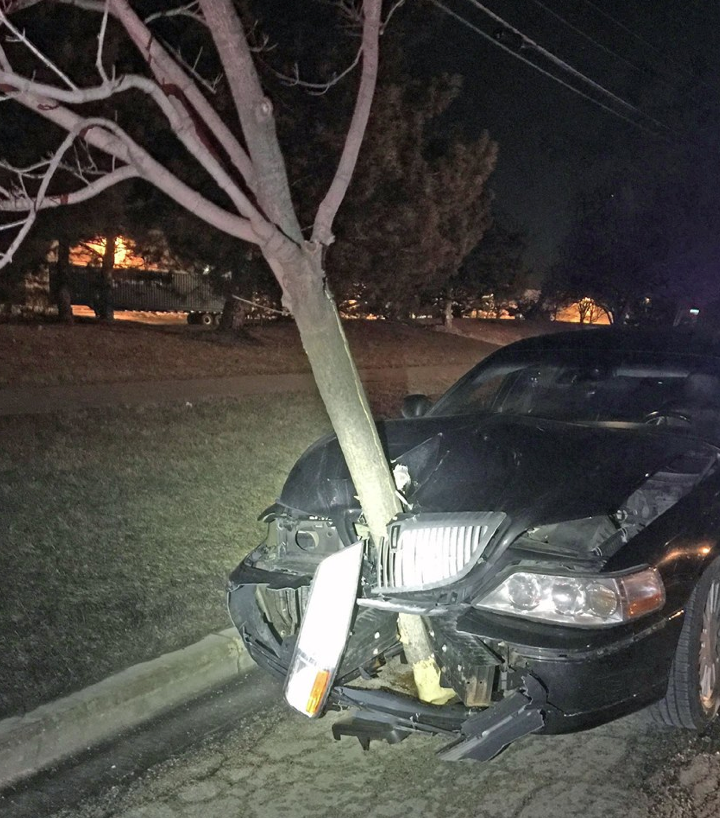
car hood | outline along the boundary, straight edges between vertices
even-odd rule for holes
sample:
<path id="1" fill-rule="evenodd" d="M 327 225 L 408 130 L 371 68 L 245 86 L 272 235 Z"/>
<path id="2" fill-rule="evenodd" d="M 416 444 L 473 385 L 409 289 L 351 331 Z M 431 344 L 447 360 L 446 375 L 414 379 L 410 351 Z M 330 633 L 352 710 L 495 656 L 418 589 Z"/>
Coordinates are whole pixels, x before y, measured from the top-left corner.
<path id="1" fill-rule="evenodd" d="M 682 453 L 698 447 L 697 438 L 623 425 L 567 423 L 533 418 L 499 415 L 478 415 L 397 420 L 377 423 L 380 436 L 400 481 L 410 479 L 402 491 L 413 509 L 427 512 L 454 511 L 502 511 L 524 526 L 541 525 L 613 511 L 651 474 Z M 360 506 L 336 437 L 328 436 L 310 447 L 291 470 L 280 497 L 281 504 L 308 514 L 331 517 Z"/>

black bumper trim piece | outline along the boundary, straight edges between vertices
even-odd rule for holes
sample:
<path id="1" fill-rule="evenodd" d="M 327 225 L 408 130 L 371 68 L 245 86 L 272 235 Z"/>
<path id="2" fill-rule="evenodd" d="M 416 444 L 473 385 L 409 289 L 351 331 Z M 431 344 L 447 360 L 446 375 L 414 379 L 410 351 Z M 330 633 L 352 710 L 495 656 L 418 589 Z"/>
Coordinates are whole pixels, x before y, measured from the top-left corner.
<path id="1" fill-rule="evenodd" d="M 533 676 L 526 676 L 523 680 L 523 688 L 515 692 L 498 703 L 466 720 L 461 727 L 462 738 L 452 743 L 438 753 L 440 759 L 446 761 L 456 761 L 470 759 L 477 761 L 487 761 L 495 757 L 515 741 L 525 736 L 541 730 L 545 722 L 543 708 L 546 703 L 546 694 L 541 684 Z"/>
<path id="2" fill-rule="evenodd" d="M 461 736 L 438 752 L 439 759 L 446 761 L 472 760 L 487 761 L 495 757 L 515 741 L 527 735 L 540 731 L 545 726 L 546 692 L 540 681 L 527 674 L 523 679 L 522 688 L 483 711 L 469 715 L 466 709 L 459 705 L 438 707 L 383 691 L 369 691 L 344 687 L 335 689 L 331 695 L 337 705 L 360 707 L 360 713 L 335 723 L 332 729 L 334 738 L 338 740 L 344 735 L 357 737 L 363 749 L 368 749 L 371 740 L 384 740 L 392 744 L 401 741 L 414 731 L 450 736 Z"/>

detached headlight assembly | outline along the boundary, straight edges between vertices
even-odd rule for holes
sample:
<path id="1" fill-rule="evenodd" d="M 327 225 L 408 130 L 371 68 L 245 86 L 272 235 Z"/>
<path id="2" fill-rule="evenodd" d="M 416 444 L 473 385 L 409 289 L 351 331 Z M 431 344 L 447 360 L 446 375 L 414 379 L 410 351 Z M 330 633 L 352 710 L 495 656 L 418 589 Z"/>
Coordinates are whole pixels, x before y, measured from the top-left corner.
<path id="1" fill-rule="evenodd" d="M 573 626 L 597 627 L 626 623 L 660 609 L 665 604 L 665 589 L 658 572 L 652 567 L 617 576 L 563 576 L 519 570 L 509 576 L 491 592 L 473 603 L 478 608 L 539 620 Z"/>

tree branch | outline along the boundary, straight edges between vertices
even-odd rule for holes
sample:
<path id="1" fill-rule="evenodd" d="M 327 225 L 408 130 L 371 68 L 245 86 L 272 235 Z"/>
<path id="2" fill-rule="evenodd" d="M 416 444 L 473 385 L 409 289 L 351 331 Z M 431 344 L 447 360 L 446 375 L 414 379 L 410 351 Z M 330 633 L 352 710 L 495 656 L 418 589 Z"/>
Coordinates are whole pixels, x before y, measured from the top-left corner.
<path id="1" fill-rule="evenodd" d="M 120 23 L 149 66 L 160 87 L 175 86 L 196 113 L 207 126 L 251 191 L 255 192 L 256 186 L 255 171 L 245 150 L 229 128 L 207 100 L 195 83 L 154 36 L 152 32 L 133 10 L 127 0 L 108 0 L 109 11 Z M 106 5 L 105 0 L 55 0 L 55 2 L 93 12 L 104 13 Z M 24 10 L 47 0 L 3 0 L 9 3 L 8 13 Z"/>
<path id="2" fill-rule="evenodd" d="M 125 75 L 113 80 L 108 79 L 98 86 L 72 90 L 61 89 L 20 76 L 11 70 L 0 70 L 0 89 L 6 92 L 19 92 L 47 98 L 55 103 L 82 104 L 107 99 L 115 95 L 133 89 L 141 91 L 153 99 L 166 117 L 175 135 L 229 197 L 240 214 L 254 223 L 259 228 L 263 217 L 200 139 L 195 124 L 184 106 L 174 106 L 169 96 L 154 81 L 139 75 Z M 0 46 L 0 65 L 8 66 L 7 58 Z"/>
<path id="3" fill-rule="evenodd" d="M 201 14 L 198 13 L 199 8 L 199 4 L 197 0 L 193 1 L 184 6 L 154 13 L 144 19 L 145 25 L 157 19 L 160 19 L 180 16 L 189 18 L 205 26 L 205 21 Z"/>
<path id="4" fill-rule="evenodd" d="M 319 206 L 312 235 L 312 240 L 328 247 L 334 240 L 332 229 L 334 219 L 346 193 L 355 168 L 368 121 L 377 78 L 380 27 L 381 23 L 381 0 L 364 0 L 363 8 L 364 12 L 362 43 L 363 66 L 361 79 L 355 107 L 343 150 L 335 176 L 325 197 Z"/>
<path id="5" fill-rule="evenodd" d="M 212 36 L 228 81 L 252 163 L 257 173 L 257 197 L 264 214 L 289 238 L 298 245 L 303 241 L 302 234 L 292 202 L 284 161 L 277 138 L 272 104 L 263 92 L 244 30 L 232 0 L 200 0 L 200 6 Z"/>
<path id="6" fill-rule="evenodd" d="M 47 168 L 36 195 L 32 197 L 27 195 L 22 174 L 20 178 L 24 196 L 11 195 L 7 196 L 3 190 L 3 198 L 0 202 L 0 211 L 11 212 L 27 212 L 27 216 L 7 251 L 0 253 L 0 269 L 8 265 L 12 260 L 16 251 L 32 227 L 40 210 L 62 204 L 70 203 L 69 197 L 46 197 L 49 186 L 60 165 L 62 158 L 81 132 L 81 126 L 79 125 L 70 130 L 57 150 L 47 164 Z M 76 201 L 83 201 L 117 183 L 137 175 L 136 169 L 130 167 L 124 167 L 107 176 L 97 180 L 85 189 L 74 194 Z M 93 120 L 88 120 L 82 123 L 82 127 L 92 126 Z M 95 188 L 92 192 L 88 192 L 88 188 Z"/>
<path id="7" fill-rule="evenodd" d="M 150 155 L 147 151 L 136 143 L 115 123 L 109 120 L 102 120 L 102 125 L 93 125 L 89 130 L 83 131 L 85 119 L 57 102 L 42 96 L 21 92 L 14 99 L 69 132 L 79 127 L 78 132 L 87 143 L 126 164 L 131 164 L 138 170 L 139 174 L 184 207 L 208 223 L 222 231 L 241 239 L 258 244 L 262 243 L 263 238 L 257 234 L 248 220 L 224 210 L 184 183 Z"/>
<path id="8" fill-rule="evenodd" d="M 71 89 L 76 89 L 77 87 L 69 78 L 25 36 L 22 32 L 13 25 L 4 12 L 0 9 L 0 24 L 2 24 L 21 42 L 30 50 L 32 54 L 50 70 L 54 73 Z"/>
<path id="9" fill-rule="evenodd" d="M 161 40 L 162 44 L 174 58 L 197 83 L 211 94 L 215 95 L 217 92 L 217 88 L 222 78 L 222 74 L 217 75 L 212 81 L 203 77 L 197 69 L 197 60 L 195 65 L 191 65 L 184 57 L 179 48 L 175 48 L 165 40 Z"/>
<path id="10" fill-rule="evenodd" d="M 109 10 L 108 4 L 106 0 L 105 7 L 102 17 L 101 27 L 97 37 L 98 41 L 98 45 L 96 55 L 96 66 L 99 74 L 103 82 L 109 82 L 109 78 L 105 70 L 103 62 L 103 55 L 105 39 L 106 35 Z"/>
<path id="11" fill-rule="evenodd" d="M 290 76 L 282 73 L 275 69 L 270 69 L 283 83 L 291 87 L 298 86 L 308 91 L 309 94 L 319 96 L 325 94 L 332 87 L 340 82 L 350 73 L 354 70 L 360 61 L 362 53 L 362 48 L 359 48 L 353 60 L 344 70 L 339 73 L 335 73 L 330 80 L 323 82 L 313 82 L 301 79 L 299 72 L 299 67 L 297 62 L 294 67 L 294 76 Z"/>
<path id="12" fill-rule="evenodd" d="M 163 47 L 130 6 L 128 0 L 109 0 L 111 13 L 117 18 L 149 66 L 158 83 L 162 87 L 175 86 L 207 126 L 224 150 L 235 168 L 240 172 L 250 190 L 256 192 L 256 172 L 247 153 L 222 119 L 206 99 L 196 84 Z M 73 4 L 81 0 L 59 0 Z"/>
<path id="13" fill-rule="evenodd" d="M 115 185 L 128 180 L 139 177 L 138 171 L 129 164 L 106 174 L 78 190 L 60 194 L 46 195 L 36 198 L 25 195 L 21 197 L 15 196 L 8 200 L 0 201 L 0 212 L 21 212 L 36 211 L 85 202 Z M 4 225 L 1 229 L 5 229 L 9 225 Z"/>

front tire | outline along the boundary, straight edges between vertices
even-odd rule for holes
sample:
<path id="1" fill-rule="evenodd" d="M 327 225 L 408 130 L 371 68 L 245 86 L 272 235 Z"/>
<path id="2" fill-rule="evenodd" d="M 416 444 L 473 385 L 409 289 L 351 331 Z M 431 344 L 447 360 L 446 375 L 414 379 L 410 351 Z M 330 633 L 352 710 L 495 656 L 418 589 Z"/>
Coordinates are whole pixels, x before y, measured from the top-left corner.
<path id="1" fill-rule="evenodd" d="M 671 668 L 666 696 L 654 706 L 654 718 L 662 724 L 698 731 L 704 730 L 716 717 L 720 709 L 720 562 L 716 561 L 705 571 L 693 592 L 686 608 L 684 622 Z"/>

